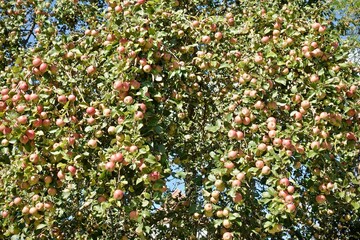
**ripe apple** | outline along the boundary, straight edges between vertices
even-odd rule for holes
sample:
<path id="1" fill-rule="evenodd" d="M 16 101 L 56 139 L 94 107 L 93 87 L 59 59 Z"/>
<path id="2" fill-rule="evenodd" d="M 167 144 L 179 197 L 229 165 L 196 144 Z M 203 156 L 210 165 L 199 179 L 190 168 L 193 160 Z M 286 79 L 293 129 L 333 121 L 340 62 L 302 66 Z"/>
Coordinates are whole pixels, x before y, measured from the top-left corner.
<path id="1" fill-rule="evenodd" d="M 208 36 L 203 36 L 201 39 L 202 43 L 207 44 L 209 44 L 211 42 L 211 38 Z"/>
<path id="2" fill-rule="evenodd" d="M 294 199 L 292 195 L 288 194 L 290 195 L 285 196 L 285 202 L 290 203 L 292 203 Z"/>
<path id="3" fill-rule="evenodd" d="M 72 102 L 74 102 L 76 100 L 76 96 L 74 94 L 70 94 L 68 97 L 68 100 Z"/>
<path id="4" fill-rule="evenodd" d="M 21 124 L 26 124 L 27 122 L 27 116 L 23 115 L 21 117 L 20 115 L 17 119 L 17 122 Z"/>
<path id="5" fill-rule="evenodd" d="M 116 189 L 118 190 L 115 190 L 113 195 L 114 197 L 114 199 L 121 200 L 123 198 L 124 194 L 122 190 Z"/>
<path id="6" fill-rule="evenodd" d="M 224 219 L 223 222 L 223 226 L 228 229 L 229 228 L 233 225 L 232 224 L 229 219 Z"/>
<path id="7" fill-rule="evenodd" d="M 233 160 L 237 158 L 238 152 L 234 150 L 230 151 L 228 154 L 228 158 L 231 160 Z"/>
<path id="8" fill-rule="evenodd" d="M 94 115 L 96 111 L 94 107 L 89 107 L 86 109 L 86 113 L 91 116 L 93 116 Z"/>
<path id="9" fill-rule="evenodd" d="M 94 139 L 90 139 L 88 142 L 88 146 L 93 149 L 95 149 L 97 146 L 97 141 Z"/>
<path id="10" fill-rule="evenodd" d="M 235 166 L 233 162 L 228 161 L 224 163 L 224 167 L 230 170 L 233 169 L 234 169 Z"/>
<path id="11" fill-rule="evenodd" d="M 57 194 L 57 190 L 54 188 L 49 188 L 48 190 L 48 194 L 51 196 L 55 196 Z"/>
<path id="12" fill-rule="evenodd" d="M 326 199 L 325 195 L 319 194 L 321 195 L 317 195 L 316 198 L 316 202 L 319 204 L 321 204 L 325 202 L 326 200 Z"/>
<path id="13" fill-rule="evenodd" d="M 130 220 L 136 220 L 138 218 L 139 214 L 140 213 L 136 210 L 134 210 L 130 212 L 129 215 Z"/>
<path id="14" fill-rule="evenodd" d="M 66 124 L 63 119 L 59 118 L 57 119 L 56 120 L 56 125 L 60 127 L 64 127 Z"/>
<path id="15" fill-rule="evenodd" d="M 293 186 L 289 186 L 287 187 L 287 191 L 289 194 L 293 194 L 295 190 L 295 187 Z"/>
<path id="16" fill-rule="evenodd" d="M 265 175 L 269 175 L 271 172 L 271 168 L 268 166 L 264 166 L 261 171 L 262 174 Z"/>
<path id="17" fill-rule="evenodd" d="M 233 139 L 237 137 L 237 132 L 235 130 L 231 129 L 230 131 L 229 129 L 228 136 L 230 139 Z"/>
<path id="18" fill-rule="evenodd" d="M 279 182 L 280 186 L 286 187 L 289 186 L 290 182 L 288 178 L 282 178 L 282 180 L 281 178 Z"/>
<path id="19" fill-rule="evenodd" d="M 236 179 L 240 180 L 238 181 L 243 181 L 245 178 L 245 173 L 241 172 L 236 175 Z"/>
<path id="20" fill-rule="evenodd" d="M 225 240 L 232 240 L 233 238 L 233 236 L 231 232 L 225 232 L 223 235 L 222 239 Z"/>
<path id="21" fill-rule="evenodd" d="M 114 171 L 115 170 L 115 166 L 116 166 L 114 162 L 110 161 L 111 162 L 107 162 L 105 165 L 105 169 L 110 172 Z"/>
<path id="22" fill-rule="evenodd" d="M 262 160 L 258 160 L 255 162 L 255 166 L 260 169 L 262 169 L 264 166 L 264 162 Z"/>
<path id="23" fill-rule="evenodd" d="M 32 62 L 33 66 L 35 67 L 39 67 L 41 65 L 42 61 L 40 57 L 35 57 Z"/>
<path id="24" fill-rule="evenodd" d="M 134 119 L 137 120 L 142 120 L 144 117 L 144 113 L 141 111 L 137 111 L 134 116 Z"/>
<path id="25" fill-rule="evenodd" d="M 213 208 L 212 205 L 213 204 L 208 203 L 206 204 L 205 204 L 204 208 L 205 212 L 211 212 Z"/>
<path id="26" fill-rule="evenodd" d="M 161 176 L 159 172 L 155 171 L 151 173 L 150 172 L 149 177 L 150 181 L 158 181 L 156 180 L 160 179 Z"/>
<path id="27" fill-rule="evenodd" d="M 151 72 L 152 68 L 151 66 L 147 64 L 147 66 L 146 64 L 143 68 L 144 72 L 149 73 Z"/>
<path id="28" fill-rule="evenodd" d="M 68 170 L 72 176 L 75 176 L 77 170 L 76 167 L 70 165 L 70 166 L 67 167 Z"/>
<path id="29" fill-rule="evenodd" d="M 236 193 L 235 196 L 234 198 L 233 196 L 233 201 L 236 203 L 238 203 L 242 201 L 242 195 L 240 193 Z"/>
<path id="30" fill-rule="evenodd" d="M 32 215 L 36 215 L 38 212 L 37 208 L 36 207 L 32 207 L 29 209 L 29 213 Z"/>
<path id="31" fill-rule="evenodd" d="M 16 197 L 13 201 L 15 205 L 19 205 L 21 203 L 22 199 L 21 197 Z"/>
<path id="32" fill-rule="evenodd" d="M 286 206 L 287 211 L 291 213 L 295 212 L 296 208 L 295 204 L 291 203 L 288 203 Z"/>
<path id="33" fill-rule="evenodd" d="M 45 73 L 46 72 L 48 68 L 48 64 L 46 63 L 41 63 L 39 67 L 39 70 L 41 73 Z"/>
<path id="34" fill-rule="evenodd" d="M 127 96 L 123 99 L 125 100 L 123 100 L 126 105 L 130 105 L 133 104 L 134 100 L 131 96 Z"/>
<path id="35" fill-rule="evenodd" d="M 86 71 L 88 75 L 91 75 L 95 73 L 96 71 L 96 67 L 92 65 L 88 67 L 87 67 Z"/>

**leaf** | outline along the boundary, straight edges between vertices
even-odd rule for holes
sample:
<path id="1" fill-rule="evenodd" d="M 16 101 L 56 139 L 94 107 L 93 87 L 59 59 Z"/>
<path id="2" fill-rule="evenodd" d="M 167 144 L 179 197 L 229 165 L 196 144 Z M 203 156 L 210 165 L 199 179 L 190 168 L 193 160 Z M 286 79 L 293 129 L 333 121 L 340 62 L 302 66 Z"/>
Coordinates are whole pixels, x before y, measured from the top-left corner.
<path id="1" fill-rule="evenodd" d="M 227 63 L 224 63 L 220 65 L 219 69 L 228 68 L 232 67 L 231 66 L 231 65 Z"/>
<path id="2" fill-rule="evenodd" d="M 36 226 L 37 231 L 38 230 L 46 227 L 48 225 L 44 224 L 40 224 Z"/>
<path id="3" fill-rule="evenodd" d="M 205 130 L 210 132 L 214 133 L 218 131 L 219 131 L 220 127 L 221 126 L 215 126 L 217 125 L 213 126 L 208 125 L 208 126 L 205 127 Z"/>
<path id="4" fill-rule="evenodd" d="M 147 200 L 143 200 L 142 203 L 142 207 L 147 207 L 148 206 L 150 202 Z"/>
<path id="5" fill-rule="evenodd" d="M 276 77 L 275 82 L 279 83 L 283 85 L 286 85 L 286 79 L 282 77 L 278 78 L 277 79 Z"/>
<path id="6" fill-rule="evenodd" d="M 182 171 L 178 172 L 175 174 L 175 177 L 185 179 L 185 178 L 187 174 L 188 173 L 186 173 Z"/>
<path id="7" fill-rule="evenodd" d="M 271 51 L 270 51 L 266 54 L 266 58 L 272 57 L 276 58 L 277 56 L 277 54 Z"/>

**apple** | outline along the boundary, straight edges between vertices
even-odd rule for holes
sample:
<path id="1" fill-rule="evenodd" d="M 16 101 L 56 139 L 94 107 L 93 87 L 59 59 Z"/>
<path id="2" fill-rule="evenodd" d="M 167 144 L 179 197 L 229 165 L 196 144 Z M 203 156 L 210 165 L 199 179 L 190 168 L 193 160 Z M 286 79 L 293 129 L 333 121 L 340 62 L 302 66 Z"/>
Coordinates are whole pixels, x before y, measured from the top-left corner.
<path id="1" fill-rule="evenodd" d="M 231 160 L 233 160 L 237 158 L 238 152 L 238 151 L 233 150 L 228 153 L 228 158 Z"/>
<path id="2" fill-rule="evenodd" d="M 88 75 L 91 75 L 95 73 L 96 71 L 96 67 L 92 65 L 88 67 L 87 67 L 86 71 Z"/>
<path id="3" fill-rule="evenodd" d="M 280 186 L 286 187 L 289 186 L 290 182 L 288 178 L 282 178 L 282 180 L 281 178 L 279 182 Z"/>
<path id="4" fill-rule="evenodd" d="M 101 203 L 105 202 L 107 199 L 104 195 L 102 195 L 98 197 L 98 202 Z"/>
<path id="5" fill-rule="evenodd" d="M 43 121 L 41 121 L 43 120 L 38 118 L 34 120 L 33 123 L 32 123 L 35 128 L 37 128 L 41 126 Z"/>
<path id="6" fill-rule="evenodd" d="M 287 187 L 287 191 L 289 194 L 293 194 L 295 191 L 295 190 L 294 186 L 289 186 Z"/>
<path id="7" fill-rule="evenodd" d="M 32 62 L 33 66 L 35 67 L 39 67 L 41 65 L 42 61 L 40 57 L 35 57 Z"/>
<path id="8" fill-rule="evenodd" d="M 28 131 L 27 129 L 25 133 L 29 140 L 31 140 L 35 139 L 35 136 L 36 134 L 34 130 L 29 129 Z"/>
<path id="9" fill-rule="evenodd" d="M 208 36 L 202 36 L 201 41 L 201 42 L 205 44 L 209 44 L 211 42 L 211 38 Z"/>
<path id="10" fill-rule="evenodd" d="M 130 212 L 129 215 L 130 220 L 136 220 L 138 218 L 139 214 L 140 213 L 136 210 L 134 210 Z"/>
<path id="11" fill-rule="evenodd" d="M 269 166 L 265 166 L 261 169 L 261 173 L 264 175 L 269 175 L 271 172 L 271 168 Z"/>
<path id="12" fill-rule="evenodd" d="M 223 222 L 223 226 L 227 229 L 231 227 L 232 225 L 232 224 L 229 219 L 224 219 Z"/>
<path id="13" fill-rule="evenodd" d="M 310 77 L 310 82 L 315 83 L 319 81 L 319 76 L 315 74 L 312 74 Z"/>
<path id="14" fill-rule="evenodd" d="M 325 202 L 326 200 L 326 199 L 325 195 L 319 194 L 321 195 L 317 195 L 316 198 L 316 202 L 319 204 L 321 204 Z"/>
<path id="15" fill-rule="evenodd" d="M 134 116 L 134 119 L 137 120 L 142 120 L 144 117 L 144 113 L 141 111 L 137 111 Z"/>
<path id="16" fill-rule="evenodd" d="M 230 139 L 233 139 L 237 137 L 237 132 L 235 130 L 231 129 L 230 131 L 229 129 L 228 136 Z"/>
<path id="17" fill-rule="evenodd" d="M 149 73 L 151 72 L 152 68 L 151 66 L 147 64 L 147 65 L 144 66 L 143 69 L 144 72 Z"/>
<path id="18" fill-rule="evenodd" d="M 97 141 L 94 139 L 90 139 L 88 142 L 88 146 L 93 149 L 95 149 L 97 146 Z"/>
<path id="19" fill-rule="evenodd" d="M 150 172 L 149 177 L 150 181 L 156 181 L 161 178 L 161 176 L 159 172 L 155 171 L 151 173 Z"/>
<path id="20" fill-rule="evenodd" d="M 225 240 L 232 240 L 233 238 L 233 236 L 231 232 L 227 232 L 223 233 L 222 239 Z"/>
<path id="21" fill-rule="evenodd" d="M 206 204 L 205 204 L 204 208 L 205 212 L 211 212 L 213 208 L 212 205 L 213 204 L 208 203 Z"/>
<path id="22" fill-rule="evenodd" d="M 71 165 L 67 167 L 68 170 L 72 176 L 75 176 L 76 175 L 76 171 L 77 171 L 76 167 L 75 167 Z"/>
<path id="23" fill-rule="evenodd" d="M 86 113 L 91 116 L 95 115 L 96 110 L 95 109 L 95 108 L 91 106 L 92 107 L 88 107 L 86 110 Z"/>
<path id="24" fill-rule="evenodd" d="M 268 36 L 264 36 L 263 38 L 262 36 L 261 42 L 264 44 L 268 43 L 270 41 L 270 37 Z"/>
<path id="25" fill-rule="evenodd" d="M 255 166 L 260 169 L 262 169 L 264 166 L 264 162 L 262 160 L 258 160 L 255 162 Z"/>
<path id="26" fill-rule="evenodd" d="M 66 124 L 63 119 L 59 118 L 57 119 L 56 120 L 56 125 L 59 127 L 64 127 Z"/>
<path id="27" fill-rule="evenodd" d="M 41 63 L 39 67 L 39 70 L 41 73 L 45 73 L 46 72 L 48 68 L 48 64 L 46 63 Z"/>
<path id="28" fill-rule="evenodd" d="M 286 206 L 287 211 L 291 213 L 295 212 L 296 208 L 295 204 L 291 203 L 288 203 Z"/>
<path id="29" fill-rule="evenodd" d="M 130 96 L 126 96 L 123 101 L 125 101 L 123 102 L 127 105 L 129 105 L 133 104 L 134 101 L 132 97 Z"/>
<path id="30" fill-rule="evenodd" d="M 115 190 L 113 195 L 114 199 L 121 200 L 123 198 L 124 194 L 122 190 L 116 189 L 118 190 Z"/>
<path id="31" fill-rule="evenodd" d="M 70 102 L 74 102 L 76 100 L 76 96 L 74 94 L 70 94 L 68 97 L 68 99 Z"/>
<path id="32" fill-rule="evenodd" d="M 235 196 L 234 198 L 233 196 L 233 201 L 236 203 L 238 203 L 242 201 L 242 195 L 240 193 L 236 193 Z"/>
<path id="33" fill-rule="evenodd" d="M 51 187 L 52 188 L 47 189 L 49 190 L 47 191 L 50 196 L 55 196 L 57 194 L 57 190 L 56 189 Z"/>
<path id="34" fill-rule="evenodd" d="M 50 184 L 53 180 L 51 176 L 45 176 L 44 179 L 44 181 L 46 184 Z"/>
<path id="35" fill-rule="evenodd" d="M 27 122 L 27 116 L 25 115 L 21 115 L 23 116 L 19 116 L 17 119 L 17 122 L 21 124 L 26 124 Z"/>
<path id="36" fill-rule="evenodd" d="M 267 150 L 267 145 L 264 143 L 260 143 L 257 148 L 259 151 L 263 152 Z"/>
<path id="37" fill-rule="evenodd" d="M 114 162 L 110 161 L 111 162 L 107 162 L 105 165 L 105 169 L 110 172 L 114 171 L 115 170 L 115 166 L 116 166 Z"/>
<path id="38" fill-rule="evenodd" d="M 220 32 L 216 32 L 215 34 L 215 38 L 218 42 L 219 41 L 223 38 L 223 34 Z"/>
<path id="39" fill-rule="evenodd" d="M 290 203 L 292 203 L 294 199 L 292 195 L 288 194 L 290 195 L 285 196 L 285 202 Z"/>
<path id="40" fill-rule="evenodd" d="M 224 167 L 230 170 L 234 169 L 235 165 L 233 162 L 228 161 L 224 163 Z"/>
<path id="41" fill-rule="evenodd" d="M 245 173 L 241 172 L 237 174 L 236 177 L 237 180 L 242 181 L 245 179 Z"/>

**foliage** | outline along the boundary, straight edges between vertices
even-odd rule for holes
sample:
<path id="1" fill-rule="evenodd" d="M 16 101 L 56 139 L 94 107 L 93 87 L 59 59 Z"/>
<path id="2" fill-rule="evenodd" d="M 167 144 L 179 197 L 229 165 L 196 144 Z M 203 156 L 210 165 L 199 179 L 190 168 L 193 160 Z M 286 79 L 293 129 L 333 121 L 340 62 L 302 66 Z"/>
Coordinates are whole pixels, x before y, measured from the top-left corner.
<path id="1" fill-rule="evenodd" d="M 359 173 L 359 74 L 357 66 L 347 60 L 352 45 L 339 37 L 346 25 L 335 24 L 329 3 L 322 1 L 315 5 L 299 1 L 165 1 L 161 0 L 115 1 L 76 1 L 11 0 L 0 2 L 0 136 L 1 140 L 0 167 L 0 236 L 34 239 L 279 239 L 288 237 L 294 239 L 359 237 L 360 180 Z M 185 181 L 185 192 L 179 193 L 171 183 L 173 178 Z"/>

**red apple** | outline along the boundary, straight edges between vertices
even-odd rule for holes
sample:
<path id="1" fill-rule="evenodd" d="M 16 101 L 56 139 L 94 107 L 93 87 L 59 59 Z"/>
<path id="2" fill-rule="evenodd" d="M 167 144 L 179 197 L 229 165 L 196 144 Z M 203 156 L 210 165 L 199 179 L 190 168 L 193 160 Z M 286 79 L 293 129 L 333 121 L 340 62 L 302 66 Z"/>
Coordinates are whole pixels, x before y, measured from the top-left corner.
<path id="1" fill-rule="evenodd" d="M 110 172 L 114 171 L 115 169 L 115 165 L 116 167 L 115 163 L 110 161 L 111 162 L 107 162 L 105 165 L 105 169 Z"/>
<path id="2" fill-rule="evenodd" d="M 290 182 L 288 178 L 284 178 L 280 179 L 279 183 L 280 185 L 285 187 L 289 186 Z"/>
<path id="3" fill-rule="evenodd" d="M 77 170 L 76 167 L 70 165 L 70 166 L 67 167 L 68 170 L 72 176 L 75 176 Z"/>
<path id="4" fill-rule="evenodd" d="M 86 109 L 86 113 L 91 116 L 93 116 L 94 115 L 96 111 L 94 107 L 89 107 Z"/>
<path id="5" fill-rule="evenodd" d="M 118 190 L 115 190 L 113 195 L 114 199 L 121 200 L 122 199 L 124 194 L 122 190 L 116 189 Z"/>
<path id="6" fill-rule="evenodd" d="M 32 62 L 33 66 L 35 67 L 39 67 L 41 65 L 42 61 L 40 57 L 35 57 Z"/>
<path id="7" fill-rule="evenodd" d="M 324 203 L 326 200 L 326 199 L 325 195 L 317 195 L 316 198 L 316 202 L 320 204 Z"/>
<path id="8" fill-rule="evenodd" d="M 90 75 L 94 74 L 96 71 L 96 67 L 92 65 L 90 66 L 86 69 L 87 74 Z"/>

